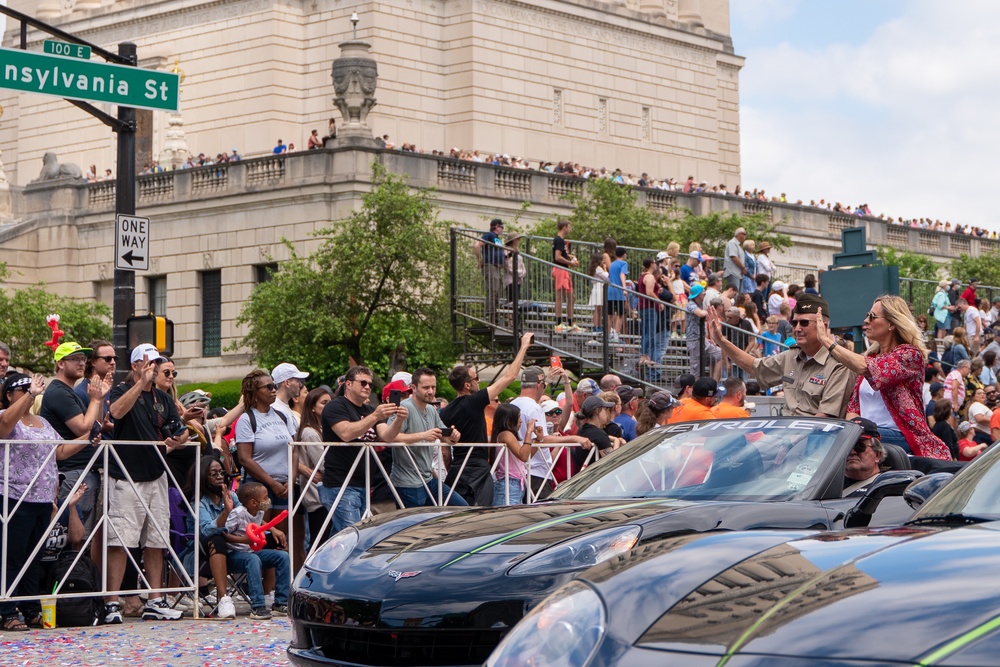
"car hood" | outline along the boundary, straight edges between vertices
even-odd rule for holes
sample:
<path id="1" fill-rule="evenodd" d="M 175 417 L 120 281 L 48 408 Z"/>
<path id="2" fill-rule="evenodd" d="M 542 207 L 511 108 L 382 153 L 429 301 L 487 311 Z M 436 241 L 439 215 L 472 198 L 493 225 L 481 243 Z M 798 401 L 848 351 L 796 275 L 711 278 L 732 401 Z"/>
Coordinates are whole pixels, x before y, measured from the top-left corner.
<path id="1" fill-rule="evenodd" d="M 701 532 L 722 527 L 727 510 L 735 505 L 746 508 L 751 503 L 711 502 L 690 502 L 660 499 L 636 499 L 609 501 L 562 501 L 497 508 L 472 508 L 443 513 L 438 508 L 430 509 L 425 520 L 410 512 L 407 521 L 399 530 L 386 535 L 391 525 L 378 526 L 370 540 L 363 526 L 359 526 L 363 548 L 369 556 L 396 556 L 415 553 L 445 553 L 469 556 L 479 554 L 522 554 L 596 530 L 631 524 L 645 525 L 655 520 L 671 524 L 671 528 L 688 532 Z"/>
<path id="2" fill-rule="evenodd" d="M 653 544 L 598 566 L 582 574 L 601 591 L 611 612 L 612 632 L 622 641 L 642 648 L 717 656 L 728 665 L 756 664 L 756 657 L 814 658 L 835 661 L 861 660 L 949 665 L 992 664 L 1000 647 L 1000 577 L 993 576 L 1000 546 L 999 522 L 948 530 L 907 528 L 822 533 L 781 540 L 767 547 L 768 533 L 695 536 L 664 541 L 657 554 Z M 718 566 L 727 550 L 732 554 L 728 566 Z"/>

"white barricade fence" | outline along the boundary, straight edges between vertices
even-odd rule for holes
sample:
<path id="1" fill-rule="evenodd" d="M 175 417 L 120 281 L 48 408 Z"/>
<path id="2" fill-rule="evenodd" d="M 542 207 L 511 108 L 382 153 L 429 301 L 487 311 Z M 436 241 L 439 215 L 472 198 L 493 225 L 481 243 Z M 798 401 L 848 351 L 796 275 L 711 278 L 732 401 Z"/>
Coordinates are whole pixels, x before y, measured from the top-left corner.
<path id="1" fill-rule="evenodd" d="M 132 589 L 108 590 L 108 558 L 109 538 L 113 533 L 121 542 L 121 532 L 109 513 L 110 494 L 109 473 L 111 460 L 115 462 L 125 475 L 125 480 L 147 514 L 152 514 L 151 509 L 140 493 L 136 483 L 122 461 L 117 450 L 121 447 L 163 445 L 146 441 L 103 441 L 91 447 L 92 453 L 82 472 L 62 501 L 54 504 L 52 516 L 38 543 L 28 546 L 28 554 L 23 563 L 13 563 L 17 570 L 12 578 L 7 575 L 8 552 L 10 545 L 10 520 L 21 506 L 26 495 L 39 485 L 42 471 L 56 455 L 58 444 L 79 444 L 79 441 L 0 440 L 0 451 L 4 464 L 2 480 L 3 500 L 0 506 L 0 542 L 0 601 L 23 601 L 49 597 L 59 599 L 113 595 L 126 596 L 140 594 L 187 593 L 197 600 L 197 586 L 182 564 L 181 557 L 173 547 L 168 519 L 166 532 L 156 523 L 151 524 L 157 537 L 167 545 L 163 571 L 165 579 L 168 564 L 181 583 L 167 587 L 162 582 L 150 583 L 128 548 L 124 550 L 127 559 L 138 572 L 140 587 Z M 68 510 L 71 499 L 90 472 L 99 471 L 101 483 L 97 517 L 93 529 L 87 534 L 68 570 L 73 570 L 84 555 L 89 555 L 93 540 L 100 539 L 100 583 L 97 591 L 77 593 L 62 592 L 64 582 L 60 581 L 54 590 L 18 596 L 13 594 L 34 560 L 40 558 L 54 528 Z M 32 477 L 21 498 L 13 499 L 7 491 L 12 473 L 12 450 L 16 445 L 50 444 L 52 448 Z M 197 532 L 199 508 L 185 499 L 182 489 L 183 510 L 194 517 L 194 571 L 198 572 L 200 565 Z M 161 447 L 155 448 L 170 486 L 180 487 L 165 459 Z M 194 479 L 196 498 L 200 496 L 200 475 Z M 196 603 L 194 613 L 197 618 L 199 607 Z M 198 443 L 189 443 L 186 447 L 196 447 Z"/>
<path id="2" fill-rule="evenodd" d="M 170 487 L 179 489 L 183 512 L 194 519 L 187 549 L 179 553 L 175 550 L 170 529 L 163 532 L 158 524 L 152 524 L 157 537 L 167 545 L 164 561 L 164 579 L 169 565 L 180 583 L 168 586 L 161 582 L 150 582 L 129 550 L 125 549 L 126 557 L 139 574 L 138 588 L 108 590 L 108 561 L 109 537 L 113 534 L 121 540 L 121 533 L 110 513 L 110 463 L 115 460 L 146 514 L 153 514 L 119 456 L 119 447 L 163 445 L 159 443 L 106 440 L 92 447 L 90 458 L 72 487 L 60 502 L 54 503 L 52 515 L 39 541 L 27 547 L 27 555 L 22 563 L 13 563 L 16 573 L 8 577 L 8 560 L 10 519 L 21 506 L 26 495 L 39 485 L 44 466 L 53 461 L 59 444 L 79 444 L 79 441 L 46 441 L 52 448 L 32 477 L 20 498 L 11 498 L 7 492 L 12 474 L 12 449 L 17 445 L 38 445 L 40 441 L 0 440 L 0 453 L 4 464 L 2 480 L 3 497 L 0 512 L 0 602 L 37 600 L 43 597 L 61 599 L 94 596 L 183 593 L 198 601 L 198 584 L 181 562 L 188 548 L 193 552 L 193 573 L 199 573 L 204 556 L 201 549 L 200 526 L 201 471 L 199 454 L 193 474 L 194 498 L 189 499 L 167 463 L 161 447 L 155 448 Z M 89 555 L 94 539 L 100 544 L 100 583 L 96 591 L 76 593 L 62 592 L 63 581 L 52 591 L 42 590 L 46 582 L 40 581 L 38 594 L 14 595 L 16 589 L 25 576 L 31 563 L 40 558 L 54 528 L 68 511 L 71 499 L 92 470 L 99 474 L 101 482 L 96 521 L 92 530 L 87 533 L 69 569 L 73 569 L 84 555 Z M 360 448 L 345 478 L 350 479 L 359 465 L 365 465 L 365 486 L 363 520 L 373 515 L 372 492 L 376 482 L 385 484 L 399 508 L 405 505 L 377 453 L 381 448 L 401 449 L 416 468 L 411 448 L 448 446 L 437 443 L 317 443 L 294 442 L 287 452 L 291 482 L 288 486 L 288 546 L 290 558 L 296 541 L 294 516 L 305 514 L 302 503 L 307 491 L 317 486 L 313 481 L 317 472 L 322 473 L 327 452 L 333 447 L 348 446 Z M 452 469 L 459 464 L 448 493 L 444 494 L 443 483 L 450 470 L 445 469 L 440 458 L 436 459 L 434 474 L 439 481 L 433 490 L 425 479 L 422 486 L 434 506 L 448 505 L 465 471 L 473 451 L 480 448 L 497 449 L 496 443 L 460 443 L 467 450 L 461 461 L 452 461 Z M 311 468 L 306 484 L 296 492 L 297 471 L 292 471 L 293 448 L 303 446 L 323 448 L 317 464 Z M 550 480 L 561 456 L 565 459 L 567 476 L 573 476 L 572 453 L 581 446 L 574 443 L 538 444 L 534 447 L 550 450 L 550 459 L 546 464 L 545 478 Z M 513 455 L 506 447 L 492 461 L 490 474 L 507 489 L 505 502 L 510 503 L 508 483 Z M 317 539 L 314 535 L 306 557 L 311 556 L 329 533 L 333 516 L 347 489 L 345 485 L 340 488 L 325 517 Z M 525 462 L 525 503 L 537 502 L 539 493 L 530 484 L 530 462 Z M 588 451 L 584 466 L 597 459 L 597 447 Z M 498 478 L 494 477 L 501 462 L 505 472 Z M 193 614 L 198 618 L 200 605 L 195 603 Z M 384 480 L 372 479 L 375 470 Z M 188 443 L 185 447 L 198 447 L 198 443 Z"/>

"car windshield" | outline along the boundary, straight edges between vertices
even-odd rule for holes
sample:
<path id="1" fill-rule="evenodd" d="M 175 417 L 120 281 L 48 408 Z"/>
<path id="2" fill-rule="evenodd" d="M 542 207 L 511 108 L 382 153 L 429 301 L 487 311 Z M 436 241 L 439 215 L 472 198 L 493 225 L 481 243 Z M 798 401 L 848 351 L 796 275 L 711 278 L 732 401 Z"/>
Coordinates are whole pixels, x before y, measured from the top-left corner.
<path id="1" fill-rule="evenodd" d="M 930 517 L 961 516 L 990 520 L 1000 520 L 1000 447 L 992 446 L 978 457 L 927 501 L 911 520 L 925 520 Z"/>
<path id="2" fill-rule="evenodd" d="M 836 445 L 843 437 L 857 437 L 856 427 L 848 423 L 813 419 L 747 419 L 681 423 L 657 428 L 585 470 L 558 488 L 552 497 L 567 499 L 644 498 L 672 498 L 698 500 L 782 500 L 800 496 L 818 483 L 818 473 L 829 465 L 843 466 L 844 448 Z"/>

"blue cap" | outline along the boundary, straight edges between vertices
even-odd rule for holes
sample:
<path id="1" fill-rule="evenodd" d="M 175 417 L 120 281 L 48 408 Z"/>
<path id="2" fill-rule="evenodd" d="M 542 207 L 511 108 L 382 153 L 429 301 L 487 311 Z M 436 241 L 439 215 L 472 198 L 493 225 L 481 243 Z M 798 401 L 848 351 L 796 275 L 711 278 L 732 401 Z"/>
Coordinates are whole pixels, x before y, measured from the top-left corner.
<path id="1" fill-rule="evenodd" d="M 696 284 L 692 286 L 689 296 L 690 299 L 695 299 L 703 293 L 705 289 L 701 284 Z"/>

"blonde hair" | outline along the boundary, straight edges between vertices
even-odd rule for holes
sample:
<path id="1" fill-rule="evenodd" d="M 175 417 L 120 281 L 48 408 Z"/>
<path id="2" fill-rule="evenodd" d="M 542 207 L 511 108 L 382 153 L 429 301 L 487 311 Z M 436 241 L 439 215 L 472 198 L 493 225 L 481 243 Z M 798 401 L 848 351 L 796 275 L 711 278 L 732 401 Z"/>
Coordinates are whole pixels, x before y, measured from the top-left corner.
<path id="1" fill-rule="evenodd" d="M 754 239 L 746 239 L 743 244 L 743 249 L 750 252 L 754 252 L 756 247 Z"/>
<path id="2" fill-rule="evenodd" d="M 920 351 L 925 361 L 928 357 L 928 350 L 925 344 L 923 336 L 905 300 L 898 296 L 885 294 L 876 298 L 874 303 L 881 303 L 885 320 L 895 327 L 895 336 L 898 343 L 912 345 Z M 880 353 L 880 347 L 879 343 L 874 343 L 868 348 L 867 355 L 874 355 Z M 956 335 L 959 329 L 955 329 Z"/>
<path id="3" fill-rule="evenodd" d="M 968 350 L 970 346 L 970 342 L 966 334 L 964 327 L 957 327 L 952 331 L 953 344 L 961 344 Z"/>
<path id="4" fill-rule="evenodd" d="M 676 257 L 680 250 L 680 246 L 678 242 L 672 240 L 667 246 L 666 251 L 668 255 L 672 257 Z"/>
<path id="5" fill-rule="evenodd" d="M 605 391 L 597 395 L 606 402 L 611 402 L 619 405 L 622 403 L 621 398 L 616 391 Z"/>
<path id="6" fill-rule="evenodd" d="M 689 253 L 695 251 L 701 252 L 702 248 L 701 244 L 698 242 L 691 242 L 689 245 L 688 251 Z"/>

